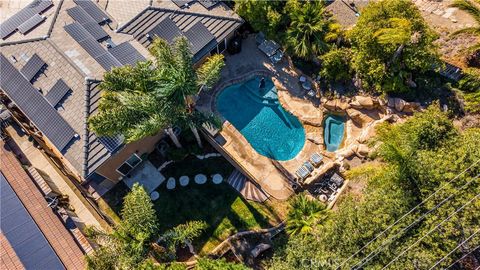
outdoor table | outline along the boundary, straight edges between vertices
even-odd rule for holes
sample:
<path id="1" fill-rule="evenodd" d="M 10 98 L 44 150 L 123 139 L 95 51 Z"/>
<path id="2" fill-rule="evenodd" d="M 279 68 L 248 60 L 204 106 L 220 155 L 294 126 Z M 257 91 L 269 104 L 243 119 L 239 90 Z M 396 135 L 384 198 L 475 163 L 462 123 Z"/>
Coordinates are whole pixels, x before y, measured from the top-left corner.
<path id="1" fill-rule="evenodd" d="M 269 57 L 271 57 L 276 53 L 279 48 L 280 50 L 280 45 L 279 45 L 273 41 L 269 40 L 266 40 L 258 46 L 259 49 Z"/>

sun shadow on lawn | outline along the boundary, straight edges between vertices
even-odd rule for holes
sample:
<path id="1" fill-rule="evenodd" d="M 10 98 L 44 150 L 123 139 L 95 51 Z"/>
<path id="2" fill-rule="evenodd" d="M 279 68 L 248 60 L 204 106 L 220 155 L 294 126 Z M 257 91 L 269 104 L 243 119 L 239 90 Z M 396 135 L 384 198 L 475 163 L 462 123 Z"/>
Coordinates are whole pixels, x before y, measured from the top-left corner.
<path id="1" fill-rule="evenodd" d="M 193 242 L 197 252 L 210 250 L 229 236 L 237 232 L 254 229 L 267 228 L 280 222 L 281 220 L 271 205 L 246 201 L 242 196 L 227 183 L 216 185 L 212 183 L 210 178 L 212 173 L 220 173 L 225 179 L 233 171 L 233 167 L 222 158 L 211 158 L 206 162 L 193 157 L 189 157 L 177 163 L 173 164 L 162 171 L 167 178 L 172 176 L 177 179 L 177 187 L 173 190 L 167 190 L 163 182 L 156 190 L 160 195 L 158 200 L 154 201 L 154 205 L 158 218 L 160 226 L 158 234 L 163 232 L 185 222 L 194 220 L 205 221 L 209 226 L 199 239 Z M 120 214 L 122 199 L 129 190 L 122 181 L 103 197 L 118 215 Z M 205 184 L 199 185 L 194 182 L 194 176 L 201 171 L 210 179 Z M 182 175 L 190 176 L 190 183 L 185 187 L 181 187 L 178 182 L 178 178 Z"/>
<path id="2" fill-rule="evenodd" d="M 276 215 L 272 213 L 271 209 L 265 208 L 265 214 L 259 213 L 258 209 L 241 197 L 235 190 L 225 183 L 218 185 L 208 182 L 203 185 L 199 185 L 192 182 L 186 187 L 178 187 L 174 190 L 166 190 L 163 184 L 156 190 L 160 193 L 160 197 L 155 203 L 155 207 L 159 219 L 160 227 L 160 234 L 173 227 L 186 222 L 194 220 L 205 221 L 209 226 L 199 239 L 195 240 L 194 244 L 197 250 L 201 250 L 207 245 L 213 245 L 206 248 L 207 251 L 212 248 L 221 241 L 233 234 L 240 231 L 270 227 L 269 217 L 266 214 L 273 216 L 276 220 Z"/>

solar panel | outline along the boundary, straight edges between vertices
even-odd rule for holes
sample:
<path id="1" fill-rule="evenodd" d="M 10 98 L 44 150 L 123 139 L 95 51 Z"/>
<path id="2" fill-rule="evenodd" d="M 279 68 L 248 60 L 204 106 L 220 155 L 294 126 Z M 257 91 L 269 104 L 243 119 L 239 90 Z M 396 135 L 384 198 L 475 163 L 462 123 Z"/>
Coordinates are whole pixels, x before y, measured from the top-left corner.
<path id="1" fill-rule="evenodd" d="M 216 5 L 221 1 L 217 0 L 198 0 L 198 1 L 201 5 L 207 9 L 209 9 Z"/>
<path id="2" fill-rule="evenodd" d="M 125 42 L 109 49 L 108 50 L 122 65 L 126 65 L 128 64 L 133 66 L 134 65 L 139 61 L 144 61 L 146 60 L 129 42 Z"/>
<path id="3" fill-rule="evenodd" d="M 45 21 L 46 17 L 42 16 L 38 14 L 35 14 L 35 15 L 20 25 L 17 28 L 20 33 L 25 34 L 32 30 L 34 28 L 39 24 L 44 21 Z"/>
<path id="4" fill-rule="evenodd" d="M 92 38 L 92 37 L 84 27 L 82 27 L 79 23 L 75 22 L 74 23 L 64 26 L 65 31 L 74 39 L 78 42 L 80 42 L 87 39 Z"/>
<path id="5" fill-rule="evenodd" d="M 29 82 L 20 73 L 9 61 L 4 55 L 0 53 L 0 65 L 2 68 L 2 72 L 0 72 L 0 87 L 26 116 L 60 152 L 63 150 L 75 136 L 75 132 L 73 129 L 50 104 L 36 88 Z"/>
<path id="6" fill-rule="evenodd" d="M 97 40 L 101 40 L 107 37 L 108 37 L 108 35 L 104 29 L 82 8 L 79 6 L 75 6 L 75 7 L 68 9 L 67 12 L 73 19 L 79 23 Z"/>
<path id="7" fill-rule="evenodd" d="M 114 153 L 123 143 L 123 137 L 120 135 L 112 137 L 103 136 L 101 137 L 97 137 L 97 138 L 101 143 L 110 153 Z"/>
<path id="8" fill-rule="evenodd" d="M 159 23 L 149 32 L 150 36 L 157 36 L 165 40 L 170 43 L 172 43 L 173 42 L 175 38 L 182 36 L 182 32 L 181 31 L 175 23 L 168 17 L 166 17 Z"/>
<path id="9" fill-rule="evenodd" d="M 3 22 L 0 26 L 0 38 L 4 39 L 10 35 L 22 24 L 28 20 L 34 15 L 42 12 L 53 5 L 51 0 L 35 0 L 24 8 Z"/>
<path id="10" fill-rule="evenodd" d="M 107 14 L 100 9 L 96 4 L 89 0 L 74 0 L 74 1 L 77 5 L 81 7 L 98 23 L 102 23 L 110 21 L 110 19 Z"/>
<path id="11" fill-rule="evenodd" d="M 123 65 L 114 57 L 114 56 L 107 52 L 106 53 L 94 59 L 107 71 L 114 67 L 119 67 Z"/>
<path id="12" fill-rule="evenodd" d="M 53 249 L 24 206 L 2 173 L 0 173 L 0 204 L 2 207 L 2 211 L 0 211 L 0 228 L 2 233 L 5 237 L 19 259 L 26 269 L 65 269 L 65 268 Z"/>
<path id="13" fill-rule="evenodd" d="M 70 90 L 70 87 L 61 79 L 59 79 L 55 84 L 48 92 L 45 96 L 45 97 L 50 104 L 54 107 L 61 101 Z"/>
<path id="14" fill-rule="evenodd" d="M 102 45 L 92 38 L 88 39 L 87 39 L 80 42 L 79 43 L 82 47 L 82 48 L 86 50 L 88 54 L 94 58 L 96 58 L 104 54 L 105 54 L 106 50 L 102 47 Z"/>
<path id="15" fill-rule="evenodd" d="M 197 22 L 197 23 L 187 30 L 184 34 L 187 38 L 190 44 L 191 50 L 194 55 L 194 60 L 196 61 L 200 59 L 214 48 L 217 44 L 215 38 L 209 31 L 201 22 Z"/>
<path id="16" fill-rule="evenodd" d="M 20 73 L 23 74 L 28 81 L 31 81 L 39 72 L 46 64 L 37 54 L 34 54 L 28 61 L 25 66 L 21 69 Z"/>
<path id="17" fill-rule="evenodd" d="M 112 55 L 100 44 L 99 44 L 87 30 L 77 22 L 73 23 L 64 27 L 64 28 L 69 35 L 78 42 L 81 47 L 86 50 L 88 54 L 94 58 L 105 70 L 110 70 L 112 67 L 121 66 L 121 63 Z"/>

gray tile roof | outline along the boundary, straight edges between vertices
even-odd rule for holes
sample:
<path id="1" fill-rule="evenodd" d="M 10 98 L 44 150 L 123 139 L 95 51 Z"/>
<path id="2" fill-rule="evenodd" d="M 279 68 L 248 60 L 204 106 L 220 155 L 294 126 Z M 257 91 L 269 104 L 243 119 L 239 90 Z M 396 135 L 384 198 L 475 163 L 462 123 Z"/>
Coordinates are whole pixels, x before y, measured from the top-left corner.
<path id="1" fill-rule="evenodd" d="M 117 32 L 133 35 L 140 43 L 146 47 L 150 46 L 151 40 L 145 36 L 153 31 L 159 34 L 160 38 L 161 36 L 171 38 L 172 26 L 165 27 L 164 33 L 162 27 L 165 22 L 165 19 L 173 21 L 180 31 L 185 35 L 191 27 L 198 27 L 200 30 L 199 23 L 204 26 L 217 42 L 221 42 L 225 38 L 236 30 L 244 21 L 233 17 L 225 17 L 192 12 L 181 10 L 173 10 L 162 8 L 149 7 L 141 13 L 117 30 Z M 211 36 L 203 34 L 198 36 L 192 31 L 191 38 L 196 37 L 193 42 L 195 50 L 200 51 L 196 46 Z M 208 41 L 205 45 L 209 45 Z M 158 24 L 161 27 L 157 28 Z"/>
<path id="2" fill-rule="evenodd" d="M 34 0 L 34 1 L 21 10 L 17 13 L 0 24 L 0 39 L 4 39 L 16 31 L 17 28 L 36 14 L 40 13 L 52 6 L 52 0 Z"/>
<path id="3" fill-rule="evenodd" d="M 89 131 L 89 129 L 84 129 L 83 140 L 84 138 L 84 145 L 83 174 L 84 178 L 88 178 L 99 166 L 120 148 L 123 144 L 123 138 L 120 136 L 109 138 L 111 137 L 99 137 L 94 133 Z M 85 109 L 86 116 L 87 118 L 96 113 L 97 111 L 101 95 L 101 92 L 98 81 L 94 81 L 86 83 L 85 95 L 85 99 L 87 102 Z"/>
<path id="4" fill-rule="evenodd" d="M 59 151 L 63 150 L 75 136 L 75 131 L 60 115 L 40 93 L 12 64 L 3 54 L 0 54 L 0 65 L 2 69 L 0 73 L 0 87 L 18 107 L 35 125 L 55 146 Z"/>

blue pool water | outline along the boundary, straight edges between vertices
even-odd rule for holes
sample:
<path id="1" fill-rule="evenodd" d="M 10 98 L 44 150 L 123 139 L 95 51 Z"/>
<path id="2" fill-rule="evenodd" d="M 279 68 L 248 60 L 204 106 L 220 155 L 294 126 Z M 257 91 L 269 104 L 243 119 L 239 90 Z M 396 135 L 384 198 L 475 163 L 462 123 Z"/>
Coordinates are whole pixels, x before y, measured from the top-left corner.
<path id="1" fill-rule="evenodd" d="M 325 118 L 324 124 L 324 139 L 327 151 L 332 152 L 336 151 L 339 147 L 343 139 L 345 122 L 342 116 L 334 115 L 330 115 Z"/>
<path id="2" fill-rule="evenodd" d="M 256 151 L 260 154 L 276 160 L 289 160 L 295 157 L 303 147 L 305 140 L 305 132 L 303 126 L 296 117 L 284 110 L 278 100 L 277 91 L 273 83 L 269 78 L 265 78 L 265 88 L 259 89 L 260 77 L 254 77 L 253 79 L 226 87 L 217 97 L 217 109 L 222 115 L 226 119 L 236 127 L 242 134 Z"/>

